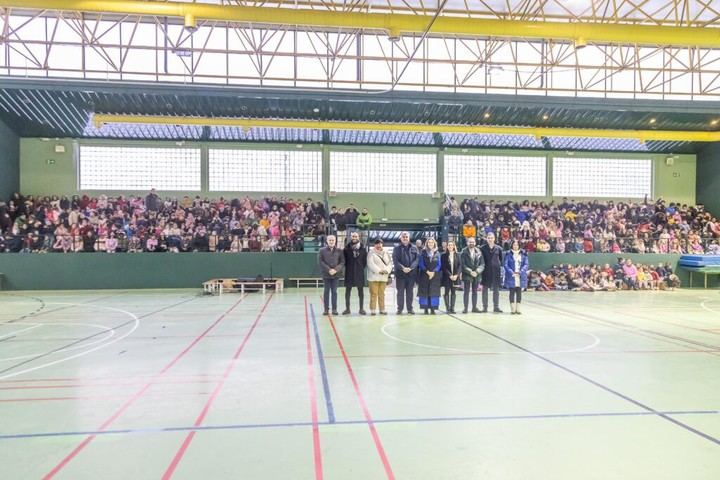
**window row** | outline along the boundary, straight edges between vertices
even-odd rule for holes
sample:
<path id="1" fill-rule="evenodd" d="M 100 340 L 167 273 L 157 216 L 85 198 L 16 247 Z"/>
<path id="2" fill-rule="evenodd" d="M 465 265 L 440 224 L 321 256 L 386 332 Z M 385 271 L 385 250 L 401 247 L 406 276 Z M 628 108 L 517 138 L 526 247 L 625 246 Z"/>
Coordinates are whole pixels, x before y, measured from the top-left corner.
<path id="1" fill-rule="evenodd" d="M 201 191 L 201 153 L 199 148 L 183 147 L 169 148 L 82 145 L 80 149 L 79 168 L 79 186 L 81 190 L 145 190 L 151 188 L 174 191 Z M 322 192 L 322 152 L 302 150 L 262 150 L 215 148 L 208 151 L 208 185 L 211 192 Z M 330 155 L 329 172 L 330 191 L 342 192 L 431 194 L 437 191 L 436 155 L 431 153 L 407 153 L 332 151 Z M 455 195 L 516 196 L 545 196 L 548 191 L 548 172 L 546 158 L 541 156 L 464 155 L 447 153 L 444 158 L 444 192 Z M 652 194 L 652 161 L 648 159 L 626 159 L 554 157 L 552 167 L 552 191 L 555 196 L 640 198 Z"/>

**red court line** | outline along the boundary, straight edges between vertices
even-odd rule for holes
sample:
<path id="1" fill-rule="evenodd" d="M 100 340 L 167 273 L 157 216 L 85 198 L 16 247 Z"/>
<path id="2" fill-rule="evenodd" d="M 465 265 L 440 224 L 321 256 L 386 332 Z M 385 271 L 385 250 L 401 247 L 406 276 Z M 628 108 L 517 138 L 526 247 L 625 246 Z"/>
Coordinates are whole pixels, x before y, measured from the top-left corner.
<path id="1" fill-rule="evenodd" d="M 114 380 L 125 380 L 129 379 L 134 380 L 153 377 L 155 375 L 139 375 L 135 376 L 103 377 L 76 377 L 54 378 L 27 379 L 21 380 L 16 379 L 12 380 L 4 380 L 0 381 L 0 384 L 15 383 L 35 383 L 68 382 L 73 382 L 94 381 L 99 380 L 103 381 Z M 187 374 L 185 375 L 166 375 L 165 378 L 182 379 L 200 377 L 218 377 L 220 374 Z"/>
<path id="2" fill-rule="evenodd" d="M 328 319 L 332 328 L 335 337 L 343 358 L 360 404 L 378 453 L 380 457 L 388 479 L 395 479 L 394 474 L 391 466 L 378 434 L 366 403 L 360 389 L 359 384 L 353 370 L 345 350 L 334 323 L 332 315 L 328 315 Z"/>
<path id="3" fill-rule="evenodd" d="M 130 383 L 86 383 L 72 384 L 50 385 L 46 385 L 6 386 L 0 387 L 0 391 L 13 390 L 55 389 L 76 388 L 116 387 L 119 387 L 145 385 L 143 382 L 132 382 Z M 202 383 L 213 383 L 213 380 L 205 379 L 199 379 L 197 380 L 173 381 L 154 382 L 158 385 L 195 384 Z"/>
<path id="4" fill-rule="evenodd" d="M 249 339 L 262 317 L 270 301 L 271 301 L 275 293 L 271 293 L 244 338 L 228 365 L 225 371 L 195 421 L 194 426 L 197 427 L 201 425 L 209 410 L 236 364 L 238 359 Z M 162 477 L 163 480 L 170 479 L 174 473 L 185 454 L 196 433 L 194 430 L 188 433 Z"/>
<path id="5" fill-rule="evenodd" d="M 77 339 L 73 337 L 46 337 L 42 338 L 13 338 L 12 343 L 25 342 L 32 343 L 30 342 L 47 341 L 71 341 Z M 131 339 L 136 340 L 158 340 L 182 338 L 194 338 L 194 335 L 163 335 L 159 336 L 132 336 Z M 216 334 L 206 336 L 206 338 L 233 338 L 241 336 L 240 334 Z"/>
<path id="6" fill-rule="evenodd" d="M 176 364 L 216 326 L 229 314 L 235 309 L 246 296 L 246 295 L 239 299 L 204 331 L 199 335 L 184 349 L 177 355 L 139 390 L 131 397 L 112 415 L 96 430 L 101 431 L 107 429 L 118 418 L 136 401 L 142 397 L 157 380 Z M 42 479 L 47 480 L 53 478 L 59 472 L 83 450 L 89 444 L 97 437 L 93 434 L 88 436 L 65 457 L 47 474 Z"/>
<path id="7" fill-rule="evenodd" d="M 124 398 L 124 395 L 101 395 L 97 396 L 77 396 L 55 397 L 45 397 L 23 398 L 0 399 L 0 403 L 28 403 L 50 401 L 65 401 L 86 400 L 115 399 Z M 173 393 L 173 398 L 182 395 L 195 395 L 200 396 L 205 395 L 209 395 L 209 392 L 188 392 L 184 393 Z M 164 391 L 161 395 L 166 398 L 168 396 Z"/>
<path id="8" fill-rule="evenodd" d="M 315 475 L 316 480 L 323 480 L 322 457 L 318 421 L 317 398 L 315 379 L 314 363 L 312 349 L 309 321 L 307 296 L 304 297 L 305 311 L 306 341 L 308 372 L 308 381 L 310 392 L 310 397 L 312 424 L 314 457 Z"/>

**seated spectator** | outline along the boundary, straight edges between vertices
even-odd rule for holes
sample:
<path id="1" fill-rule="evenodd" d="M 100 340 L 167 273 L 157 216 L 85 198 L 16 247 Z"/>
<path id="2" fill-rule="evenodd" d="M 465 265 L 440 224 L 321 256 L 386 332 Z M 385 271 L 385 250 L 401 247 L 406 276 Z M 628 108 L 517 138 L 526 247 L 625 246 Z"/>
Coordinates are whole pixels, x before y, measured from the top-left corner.
<path id="1" fill-rule="evenodd" d="M 623 271 L 623 278 L 625 285 L 629 288 L 633 290 L 638 290 L 637 275 L 637 268 L 633 264 L 631 259 L 627 259 L 624 264 L 622 269 Z"/>

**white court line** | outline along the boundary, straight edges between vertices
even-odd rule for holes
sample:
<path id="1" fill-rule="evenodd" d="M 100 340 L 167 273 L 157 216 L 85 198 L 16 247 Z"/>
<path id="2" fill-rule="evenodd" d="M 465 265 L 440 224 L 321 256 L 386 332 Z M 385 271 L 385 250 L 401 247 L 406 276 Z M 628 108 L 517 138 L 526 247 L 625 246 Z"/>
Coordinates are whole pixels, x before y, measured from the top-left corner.
<path id="1" fill-rule="evenodd" d="M 48 305 L 68 305 L 89 308 L 99 308 L 107 310 L 111 310 L 120 312 L 130 316 L 134 321 L 132 328 L 126 333 L 106 343 L 97 346 L 89 350 L 83 351 L 65 358 L 60 359 L 33 367 L 0 376 L 0 380 L 15 377 L 27 373 L 39 370 L 45 368 L 77 358 L 84 356 L 93 352 L 109 346 L 127 337 L 136 331 L 140 324 L 140 319 L 134 314 L 128 311 L 112 307 L 107 307 L 103 306 L 69 303 L 49 303 Z"/>
<path id="2" fill-rule="evenodd" d="M 107 332 L 109 335 L 102 337 L 98 340 L 88 343 L 81 343 L 75 346 L 64 348 L 53 352 L 49 355 L 77 350 L 101 343 L 113 337 L 116 332 L 114 329 L 109 329 L 105 326 L 96 324 L 82 323 L 59 322 L 57 323 L 27 323 L 36 326 L 30 328 L 36 328 L 40 326 L 53 326 L 62 325 L 85 326 L 93 327 Z M 38 355 L 38 353 L 34 353 L 20 356 L 0 358 L 0 362 L 24 359 L 33 357 Z"/>
<path id="3" fill-rule="evenodd" d="M 701 308 L 709 312 L 717 314 L 720 314 L 720 312 L 711 308 L 706 305 L 706 303 L 712 302 L 712 300 L 705 300 L 700 303 Z"/>
<path id="4" fill-rule="evenodd" d="M 381 332 L 387 337 L 399 342 L 420 347 L 438 350 L 443 350 L 464 353 L 477 353 L 482 354 L 486 353 L 509 354 L 524 354 L 527 352 L 517 351 L 504 351 L 496 352 L 466 349 L 461 349 L 430 344 L 417 343 L 394 336 L 386 331 L 386 328 L 393 325 L 398 325 L 401 321 L 395 321 L 384 324 L 381 328 Z M 543 351 L 531 351 L 534 353 L 542 354 L 573 353 L 593 349 L 600 343 L 600 339 L 596 336 L 590 333 L 574 330 L 564 329 L 592 337 L 594 342 L 583 347 L 569 350 Z"/>
<path id="5" fill-rule="evenodd" d="M 35 328 L 39 328 L 43 324 L 33 324 L 33 326 L 31 327 L 26 328 L 14 331 L 4 335 L 0 336 L 0 340 L 9 337 L 16 336 L 21 333 L 24 332 L 35 329 Z"/>

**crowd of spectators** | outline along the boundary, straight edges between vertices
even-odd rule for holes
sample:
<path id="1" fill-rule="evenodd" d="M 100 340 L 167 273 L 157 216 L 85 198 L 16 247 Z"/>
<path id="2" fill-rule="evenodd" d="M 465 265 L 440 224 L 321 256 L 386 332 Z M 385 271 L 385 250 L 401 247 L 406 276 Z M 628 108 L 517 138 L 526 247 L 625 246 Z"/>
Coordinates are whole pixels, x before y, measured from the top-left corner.
<path id="1" fill-rule="evenodd" d="M 505 247 L 514 239 L 518 239 L 526 252 L 585 253 L 625 253 L 720 254 L 720 222 L 700 205 L 690 206 L 683 204 L 669 203 L 660 198 L 654 202 L 647 200 L 642 202 L 576 201 L 563 198 L 560 203 L 532 201 L 526 200 L 520 203 L 487 201 L 470 198 L 458 203 L 454 197 L 448 197 L 444 204 L 444 219 L 451 233 L 463 238 L 482 237 L 488 232 L 495 231 L 500 241 Z"/>
<path id="2" fill-rule="evenodd" d="M 211 199 L 198 197 L 162 198 L 153 189 L 147 196 L 109 197 L 103 194 L 97 197 L 81 196 L 26 197 L 18 193 L 13 194 L 7 203 L 0 201 L 0 251 L 28 253 L 35 252 L 191 252 L 298 251 L 303 250 L 303 235 L 321 235 L 325 234 L 327 213 L 323 203 L 276 197 L 253 199 L 248 197 L 231 199 Z"/>
<path id="3" fill-rule="evenodd" d="M 340 210 L 333 206 L 329 213 L 322 202 L 295 200 L 282 197 L 218 199 L 196 197 L 162 198 L 153 190 L 146 196 L 120 196 L 26 197 L 16 193 L 6 202 L 0 202 L 0 252 L 190 252 L 299 251 L 304 248 L 303 236 L 312 236 L 321 242 L 328 230 L 342 235 L 347 225 L 366 230 L 372 226 L 372 217 L 364 207 L 361 212 L 352 205 Z M 506 249 L 512 240 L 518 239 L 526 252 L 584 253 L 674 253 L 720 254 L 720 222 L 700 205 L 691 206 L 658 200 L 654 202 L 572 201 L 565 198 L 560 202 L 499 202 L 468 198 L 459 203 L 454 197 L 447 197 L 444 206 L 444 219 L 452 237 L 457 236 L 460 241 L 470 237 L 483 238 L 489 232 L 495 232 L 501 245 Z"/>
<path id="4" fill-rule="evenodd" d="M 528 288 L 539 291 L 565 290 L 590 292 L 599 291 L 633 290 L 658 290 L 673 289 L 680 286 L 680 279 L 674 272 L 670 264 L 661 263 L 657 265 L 633 264 L 631 259 L 618 258 L 616 264 L 612 265 L 608 264 L 602 265 L 591 264 L 587 265 L 574 265 L 564 264 L 556 265 L 547 271 L 531 271 L 528 280 Z"/>

